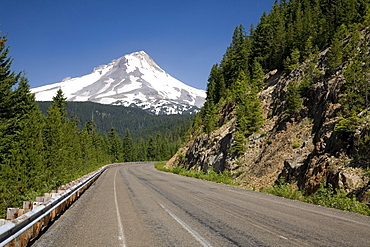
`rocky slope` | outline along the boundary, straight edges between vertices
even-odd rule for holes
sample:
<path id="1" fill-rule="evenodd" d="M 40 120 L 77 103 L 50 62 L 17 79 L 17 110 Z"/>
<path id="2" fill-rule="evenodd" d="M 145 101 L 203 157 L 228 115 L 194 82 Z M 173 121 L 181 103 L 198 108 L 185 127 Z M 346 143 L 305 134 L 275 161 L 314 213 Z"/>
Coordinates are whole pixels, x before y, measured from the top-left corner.
<path id="1" fill-rule="evenodd" d="M 340 109 L 339 98 L 345 81 L 344 76 L 345 64 L 331 76 L 325 76 L 328 48 L 321 53 L 315 66 L 320 72 L 314 84 L 310 86 L 306 95 L 303 99 L 303 107 L 294 116 L 288 116 L 285 111 L 286 107 L 286 96 L 288 85 L 296 81 L 301 81 L 308 72 L 308 64 L 302 64 L 296 69 L 289 73 L 272 71 L 265 76 L 266 87 L 259 94 L 264 112 L 265 121 L 260 131 L 249 136 L 247 142 L 247 149 L 243 155 L 237 158 L 230 150 L 234 143 L 234 136 L 236 125 L 234 116 L 235 110 L 233 106 L 225 107 L 219 115 L 221 121 L 226 122 L 222 127 L 210 134 L 202 134 L 194 137 L 169 161 L 167 165 L 179 164 L 192 169 L 207 171 L 211 167 L 217 171 L 230 170 L 236 179 L 249 188 L 256 189 L 273 185 L 280 178 L 284 178 L 288 182 L 295 183 L 308 194 L 315 192 L 323 181 L 330 183 L 335 187 L 342 187 L 349 193 L 354 193 L 362 201 L 369 202 L 370 181 L 369 174 L 350 158 L 359 150 L 359 137 L 364 134 L 364 128 L 358 128 L 352 139 L 345 140 L 334 133 L 334 128 L 340 116 Z"/>

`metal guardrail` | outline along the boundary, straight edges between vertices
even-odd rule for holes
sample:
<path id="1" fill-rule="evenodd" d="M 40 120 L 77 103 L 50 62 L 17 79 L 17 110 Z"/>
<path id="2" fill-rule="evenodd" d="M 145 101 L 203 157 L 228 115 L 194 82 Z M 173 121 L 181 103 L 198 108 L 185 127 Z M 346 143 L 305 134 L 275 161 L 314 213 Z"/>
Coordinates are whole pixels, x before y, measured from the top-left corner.
<path id="1" fill-rule="evenodd" d="M 106 169 L 115 166 L 124 164 L 112 164 L 104 166 L 85 179 L 65 190 L 61 190 L 61 193 L 54 193 L 54 196 L 47 201 L 37 205 L 30 211 L 22 215 L 0 227 L 0 247 L 7 246 L 27 246 L 28 243 L 39 235 L 41 231 L 51 223 L 73 203 Z"/>

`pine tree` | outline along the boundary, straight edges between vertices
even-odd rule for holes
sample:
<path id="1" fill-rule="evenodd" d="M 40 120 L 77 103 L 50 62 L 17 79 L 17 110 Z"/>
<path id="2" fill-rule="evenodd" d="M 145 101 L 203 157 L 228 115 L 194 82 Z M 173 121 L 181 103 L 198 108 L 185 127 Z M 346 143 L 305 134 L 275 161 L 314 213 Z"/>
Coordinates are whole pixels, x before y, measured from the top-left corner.
<path id="1" fill-rule="evenodd" d="M 300 51 L 297 49 L 293 49 L 293 50 L 290 57 L 287 57 L 285 61 L 285 68 L 289 71 L 291 71 L 298 68 L 299 67 L 300 55 Z"/>
<path id="2" fill-rule="evenodd" d="M 215 64 L 212 68 L 208 79 L 207 90 L 207 98 L 206 100 L 212 100 L 216 105 L 219 101 L 225 94 L 226 87 L 222 73 L 222 68 L 220 68 L 218 64 Z"/>
<path id="3" fill-rule="evenodd" d="M 259 130 L 263 123 L 262 110 L 260 105 L 260 101 L 258 97 L 258 87 L 248 83 L 248 79 L 244 73 L 245 72 L 241 72 L 235 84 L 236 110 L 237 129 L 239 133 L 244 135 L 245 137 Z"/>
<path id="4" fill-rule="evenodd" d="M 226 89 L 231 88 L 233 84 L 236 80 L 240 71 L 244 71 L 244 73 L 248 73 L 248 66 L 249 68 L 248 62 L 250 54 L 251 42 L 247 37 L 243 26 L 241 25 L 236 27 L 233 34 L 232 41 L 225 54 L 221 63 L 221 67 L 223 71 L 223 76 L 225 83 Z"/>
<path id="5" fill-rule="evenodd" d="M 346 116 L 352 116 L 357 114 L 363 110 L 365 105 L 365 100 L 363 96 L 363 91 L 365 87 L 366 81 L 365 83 L 364 73 L 362 69 L 362 61 L 357 60 L 355 57 L 348 66 L 344 74 L 346 80 L 345 89 L 345 94 L 341 101 L 345 115 Z"/>
<path id="6" fill-rule="evenodd" d="M 204 105 L 202 109 L 203 117 L 204 121 L 203 122 L 203 128 L 204 132 L 209 134 L 217 128 L 217 116 L 218 118 L 217 112 L 217 108 L 212 100 L 207 100 Z"/>
<path id="7" fill-rule="evenodd" d="M 340 40 L 336 37 L 333 38 L 329 52 L 328 59 L 328 63 L 329 71 L 332 72 L 336 71 L 342 63 L 343 57 L 341 44 Z"/>
<path id="8" fill-rule="evenodd" d="M 45 176 L 44 173 L 42 147 L 42 116 L 36 105 L 34 97 L 30 92 L 27 79 L 19 73 L 17 74 L 10 70 L 12 60 L 8 55 L 9 50 L 5 45 L 6 37 L 0 39 L 0 194 L 1 198 L 0 215 L 2 215 L 6 207 L 15 207 L 19 205 L 23 199 L 29 198 L 33 190 L 37 190 L 45 186 L 44 180 Z"/>
<path id="9" fill-rule="evenodd" d="M 262 67 L 260 63 L 255 59 L 252 66 L 251 81 L 252 85 L 260 89 L 263 88 L 264 84 L 264 72 Z"/>
<path id="10" fill-rule="evenodd" d="M 53 107 L 59 110 L 62 118 L 65 120 L 66 120 L 67 113 L 65 108 L 67 104 L 66 99 L 67 99 L 64 95 L 63 91 L 59 88 L 56 95 L 54 97 L 53 95 L 52 107 Z"/>
<path id="11" fill-rule="evenodd" d="M 136 161 L 137 157 L 137 154 L 135 146 L 129 130 L 127 128 L 125 135 L 123 139 L 123 158 L 125 162 L 131 162 Z"/>
<path id="12" fill-rule="evenodd" d="M 302 51 L 304 50 L 304 46 L 307 39 L 305 36 L 304 18 L 304 14 L 302 9 L 302 5 L 301 1 L 296 1 L 292 3 L 294 6 L 295 10 L 295 20 L 293 26 L 294 32 L 294 36 L 293 47 L 295 47 L 298 51 Z"/>
<path id="13" fill-rule="evenodd" d="M 96 125 L 93 120 L 89 120 L 85 125 L 79 135 L 80 137 L 79 145 L 81 146 L 82 161 L 80 170 L 84 173 L 88 173 L 91 170 L 100 165 L 103 165 L 103 162 L 110 162 L 110 160 L 106 158 L 105 151 L 103 145 L 103 141 L 96 131 L 95 129 Z"/>
<path id="14" fill-rule="evenodd" d="M 147 161 L 148 159 L 147 154 L 148 146 L 146 142 L 142 139 L 141 138 L 137 146 L 137 151 L 138 149 L 137 156 L 137 160 L 140 161 Z"/>
<path id="15" fill-rule="evenodd" d="M 286 96 L 286 112 L 288 115 L 289 116 L 294 116 L 294 114 L 298 112 L 302 107 L 302 99 L 299 90 L 299 86 L 298 82 L 294 81 L 288 85 Z"/>
<path id="16" fill-rule="evenodd" d="M 274 32 L 273 27 L 271 24 L 269 16 L 264 12 L 261 17 L 258 25 L 253 33 L 251 50 L 253 56 L 251 57 L 253 60 L 256 59 L 260 62 L 263 68 L 267 69 L 271 69 L 271 62 L 270 60 L 272 52 L 271 46 L 273 42 L 274 36 Z"/>
<path id="17" fill-rule="evenodd" d="M 288 47 L 286 36 L 286 30 L 284 16 L 284 9 L 278 5 L 277 0 L 273 6 L 273 7 L 269 16 L 271 25 L 273 30 L 273 38 L 269 41 L 271 48 L 271 56 L 268 61 L 269 61 L 268 69 L 280 68 L 281 62 L 284 58 L 286 51 Z M 254 61 L 255 63 L 260 61 Z"/>
<path id="18" fill-rule="evenodd" d="M 148 141 L 147 150 L 147 156 L 148 160 L 152 161 L 156 160 L 157 154 L 157 148 L 155 140 L 153 137 L 150 137 Z"/>
<path id="19" fill-rule="evenodd" d="M 108 134 L 109 148 L 109 154 L 110 154 L 112 158 L 112 162 L 120 162 L 124 161 L 123 156 L 123 145 L 121 140 L 117 134 L 114 128 L 112 127 Z"/>

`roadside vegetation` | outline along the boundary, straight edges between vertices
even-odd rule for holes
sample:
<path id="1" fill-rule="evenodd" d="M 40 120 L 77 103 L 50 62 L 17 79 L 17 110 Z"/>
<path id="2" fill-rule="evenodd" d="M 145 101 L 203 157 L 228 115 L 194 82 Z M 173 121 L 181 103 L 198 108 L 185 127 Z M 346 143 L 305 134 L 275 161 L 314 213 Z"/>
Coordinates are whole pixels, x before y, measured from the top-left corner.
<path id="1" fill-rule="evenodd" d="M 352 198 L 348 197 L 346 192 L 342 189 L 334 189 L 331 184 L 325 185 L 325 182 L 321 183 L 319 189 L 313 194 L 309 196 L 305 196 L 301 190 L 299 190 L 297 186 L 293 184 L 289 184 L 281 181 L 279 183 L 271 187 L 261 189 L 260 192 L 266 193 L 290 199 L 311 203 L 327 207 L 334 208 L 346 211 L 358 213 L 370 216 L 370 208 L 364 203 L 358 202 L 354 196 Z"/>
<path id="2" fill-rule="evenodd" d="M 355 197 L 350 198 L 343 189 L 334 189 L 329 183 L 327 187 L 323 182 L 317 192 L 309 196 L 305 196 L 303 192 L 295 185 L 286 183 L 280 180 L 279 183 L 273 186 L 261 189 L 260 192 L 274 195 L 285 198 L 314 204 L 346 211 L 358 213 L 370 216 L 370 208 L 364 203 L 358 202 Z M 202 171 L 188 170 L 182 166 L 177 166 L 168 168 L 164 162 L 159 162 L 154 165 L 157 170 L 168 172 L 184 176 L 197 178 L 200 179 L 239 187 L 239 183 L 235 182 L 230 172 L 226 171 L 218 173 L 211 169 L 209 169 L 206 173 Z"/>
<path id="3" fill-rule="evenodd" d="M 202 171 L 188 170 L 185 168 L 181 166 L 177 166 L 169 168 L 165 167 L 166 163 L 162 162 L 157 162 L 159 163 L 155 163 L 155 168 L 159 170 L 176 174 L 189 177 L 192 177 L 204 180 L 231 185 L 236 186 L 237 184 L 233 179 L 230 172 L 226 171 L 218 173 L 213 170 L 214 169 L 209 169 L 207 173 L 206 173 Z"/>

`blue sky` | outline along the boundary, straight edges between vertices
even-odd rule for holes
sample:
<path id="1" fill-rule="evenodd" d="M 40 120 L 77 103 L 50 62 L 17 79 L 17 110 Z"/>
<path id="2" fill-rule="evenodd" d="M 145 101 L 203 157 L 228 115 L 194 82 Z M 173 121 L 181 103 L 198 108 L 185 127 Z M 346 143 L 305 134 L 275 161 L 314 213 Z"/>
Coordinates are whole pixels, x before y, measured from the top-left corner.
<path id="1" fill-rule="evenodd" d="M 235 27 L 242 24 L 248 29 L 252 23 L 256 25 L 264 11 L 269 12 L 275 0 L 188 0 L 184 1 L 168 0 L 61 0 L 1 0 L 0 30 L 2 35 L 8 34 L 8 40 L 7 44 L 10 48 L 10 56 L 14 59 L 12 69 L 17 72 L 25 71 L 31 88 L 61 81 L 65 77 L 78 77 L 92 72 L 93 68 L 99 65 L 108 63 L 112 60 L 133 52 L 143 50 L 163 69 L 174 77 L 191 86 L 201 89 L 206 89 L 207 79 L 212 65 L 220 61 L 231 41 L 232 34 Z"/>

